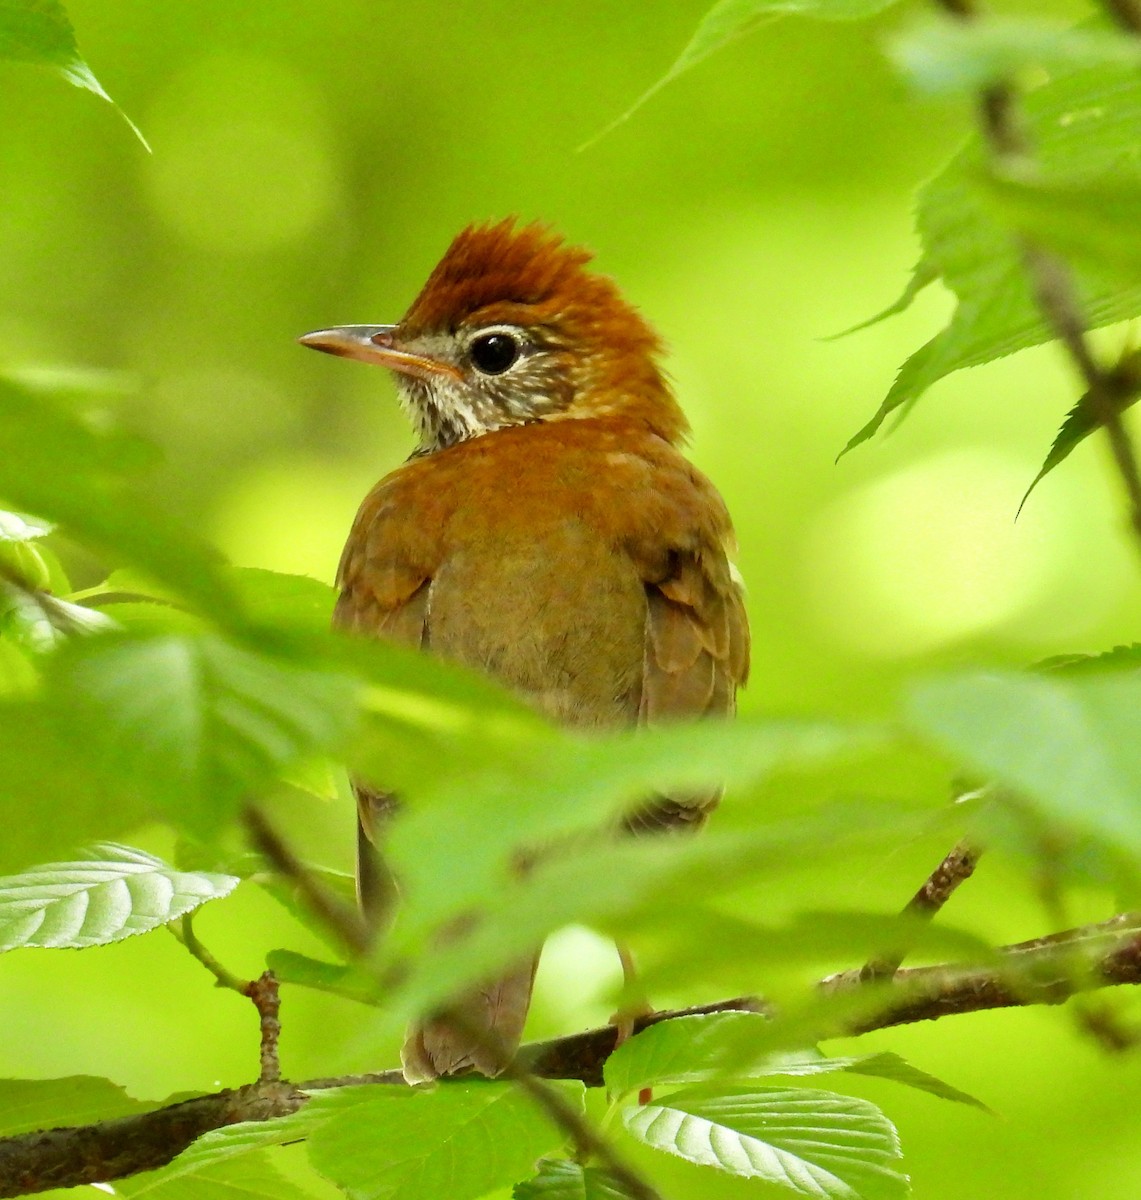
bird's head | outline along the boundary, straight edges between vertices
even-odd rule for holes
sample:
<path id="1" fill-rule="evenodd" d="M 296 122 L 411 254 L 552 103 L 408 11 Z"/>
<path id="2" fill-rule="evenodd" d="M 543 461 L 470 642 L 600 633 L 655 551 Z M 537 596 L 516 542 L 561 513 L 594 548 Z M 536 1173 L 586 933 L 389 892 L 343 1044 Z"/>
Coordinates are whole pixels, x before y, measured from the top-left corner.
<path id="1" fill-rule="evenodd" d="M 687 426 L 657 363 L 661 341 L 608 277 L 587 271 L 590 253 L 568 245 L 540 224 L 520 227 L 509 221 L 467 227 L 454 240 L 406 314 L 395 326 L 343 326 L 305 334 L 299 341 L 315 349 L 384 366 L 396 373 L 400 395 L 418 433 L 421 452 L 430 452 L 491 431 L 532 422 L 582 417 L 623 416 L 643 422 L 671 442 L 683 438 Z"/>

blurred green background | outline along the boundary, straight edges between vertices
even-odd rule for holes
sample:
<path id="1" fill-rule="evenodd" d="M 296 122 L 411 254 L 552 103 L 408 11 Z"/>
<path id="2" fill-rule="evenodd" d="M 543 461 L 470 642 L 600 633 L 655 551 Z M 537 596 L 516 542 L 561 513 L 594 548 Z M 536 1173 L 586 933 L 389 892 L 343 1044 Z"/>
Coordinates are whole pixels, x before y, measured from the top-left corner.
<path id="1" fill-rule="evenodd" d="M 110 108 L 43 71 L 0 66 L 0 364 L 12 370 L 99 369 L 105 407 L 158 443 L 166 456 L 150 477 L 156 498 L 211 535 L 235 562 L 331 578 L 355 507 L 373 481 L 404 459 L 412 440 L 381 372 L 302 351 L 294 337 L 330 323 L 395 321 L 455 232 L 468 221 L 511 214 L 546 220 L 588 246 L 669 341 L 671 370 L 694 428 L 692 456 L 721 488 L 737 523 L 754 633 L 755 667 L 744 705 L 770 714 L 890 714 L 901 679 L 953 663 L 1015 663 L 1134 640 L 1141 588 L 1106 450 L 1092 438 L 1035 493 L 1016 524 L 1015 511 L 1077 389 L 1066 361 L 1049 347 L 941 382 L 897 431 L 835 463 L 837 451 L 878 405 L 902 359 L 938 330 L 953 302 L 934 287 L 906 314 L 846 340 L 823 341 L 893 301 L 918 253 L 909 218 L 913 189 L 943 163 L 971 126 L 966 105 L 914 102 L 879 52 L 907 9 L 861 25 L 776 21 L 694 69 L 588 150 L 577 151 L 665 71 L 694 30 L 707 2 L 530 4 L 517 0 L 375 2 L 69 0 L 84 57 L 154 145 L 149 157 Z M 917 1196 L 1090 1199 L 1131 1195 L 1141 1186 L 1141 1150 L 1129 1115 L 1141 1093 L 1138 1057 L 1109 1058 L 1059 1012 L 1041 1010 L 965 1018 L 868 1037 L 984 1098 L 1001 1119 L 868 1083 L 865 1090 L 899 1123 Z M 208 993 L 209 978 L 170 939 L 159 935 L 78 955 L 20 951 L 0 963 L 0 1071 L 11 1076 L 102 1073 L 145 1097 L 244 1081 L 255 1068 L 251 1016 L 234 997 Z M 605 1019 L 617 963 L 592 934 L 571 930 L 550 945 L 531 1027 L 542 1036 Z M 286 1070 L 298 1077 L 392 1063 L 394 1049 L 369 1044 L 366 1016 L 340 1002 L 290 993 L 286 1011 Z M 932 843 L 845 874 L 829 896 L 799 894 L 795 874 L 765 894 L 774 912 L 823 905 L 895 908 L 946 848 Z M 1048 928 L 1029 885 L 1010 864 L 990 862 L 956 905 L 955 918 L 1000 939 L 1036 936 Z M 238 971 L 254 972 L 280 921 L 272 902 L 253 893 L 201 918 L 201 930 Z M 348 812 L 305 813 L 294 800 L 293 826 L 313 829 L 314 857 L 347 867 L 352 836 Z M 762 1195 L 766 1189 L 676 1165 L 668 1167 L 676 1197 Z M 947 780 L 902 764 L 897 789 L 944 788 Z M 1029 3 L 1004 9 L 1081 17 L 1083 5 Z M 1087 898 L 1090 920 L 1109 912 L 1105 898 Z M 289 944 L 319 953 L 298 931 Z"/>

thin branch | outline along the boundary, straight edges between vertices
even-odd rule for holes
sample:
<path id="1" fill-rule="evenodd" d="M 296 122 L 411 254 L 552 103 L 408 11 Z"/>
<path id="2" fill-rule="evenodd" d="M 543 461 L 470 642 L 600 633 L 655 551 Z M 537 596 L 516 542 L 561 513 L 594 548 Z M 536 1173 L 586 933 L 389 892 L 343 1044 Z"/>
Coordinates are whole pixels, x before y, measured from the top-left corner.
<path id="1" fill-rule="evenodd" d="M 1072 995 L 1108 987 L 1141 984 L 1141 913 L 1125 913 L 1107 921 L 1000 948 L 994 961 L 980 966 L 949 964 L 900 970 L 890 980 L 875 983 L 884 1000 L 874 1011 L 838 1032 L 853 1036 L 882 1028 L 998 1008 L 1062 1003 Z M 313 1080 L 293 1086 L 287 1083 L 261 1084 L 199 1098 L 143 1114 L 76 1128 L 35 1132 L 0 1140 L 0 1199 L 61 1187 L 111 1180 L 162 1166 L 204 1132 L 240 1121 L 260 1121 L 294 1112 L 305 1102 L 304 1091 L 365 1084 L 400 1087 L 404 1082 L 398 1070 L 377 1074 Z M 601 1083 L 602 1067 L 614 1047 L 615 1027 L 606 1026 L 579 1034 L 521 1048 L 517 1061 L 535 1078 L 576 1079 L 595 1086 Z M 637 1027 L 702 1012 L 758 1008 L 756 999 L 740 998 L 701 1008 L 656 1014 L 637 1023 Z M 820 984 L 823 992 L 855 991 L 865 986 L 857 969 L 829 977 Z"/>
<path id="2" fill-rule="evenodd" d="M 246 986 L 244 993 L 254 1004 L 258 1012 L 260 1021 L 260 1061 L 259 1084 L 271 1084 L 280 1081 L 281 1076 L 278 1046 L 281 1030 L 279 1017 L 280 997 L 278 981 L 272 971 L 267 970 L 257 979 L 249 982 Z"/>
<path id="3" fill-rule="evenodd" d="M 250 981 L 242 979 L 231 972 L 200 942 L 193 928 L 192 914 L 186 914 L 179 923 L 171 923 L 167 927 L 172 934 L 188 952 L 214 976 L 217 987 L 229 989 L 246 996 Z"/>
<path id="4" fill-rule="evenodd" d="M 179 942 L 214 976 L 217 987 L 230 989 L 252 1001 L 259 1015 L 260 1035 L 260 1062 L 259 1083 L 268 1084 L 280 1081 L 280 1067 L 278 1045 L 281 1029 L 279 1019 L 280 1002 L 279 987 L 276 977 L 271 971 L 265 971 L 256 980 L 243 980 L 227 969 L 201 942 L 194 931 L 191 914 L 186 914 L 179 923 L 166 926 Z"/>
<path id="5" fill-rule="evenodd" d="M 956 845 L 945 857 L 902 910 L 902 917 L 930 921 L 935 917 L 959 886 L 973 874 L 981 850 L 965 839 Z M 870 960 L 861 971 L 863 982 L 869 982 L 893 975 L 897 972 L 907 953 L 905 949 Z"/>
<path id="6" fill-rule="evenodd" d="M 899 970 L 887 983 L 880 981 L 876 986 L 886 988 L 884 1004 L 846 1028 L 847 1035 L 859 1035 L 877 1029 L 998 1008 L 1062 1003 L 1079 993 L 1111 986 L 1141 983 L 1141 913 L 1125 913 L 1104 922 L 1000 948 L 996 962 L 979 966 L 948 964 Z M 823 992 L 853 991 L 866 985 L 860 969 L 831 976 L 821 982 Z"/>
<path id="7" fill-rule="evenodd" d="M 355 910 L 344 904 L 316 879 L 274 828 L 261 810 L 255 804 L 247 804 L 241 815 L 250 838 L 255 847 L 281 875 L 293 883 L 313 914 L 355 955 L 363 955 L 369 951 L 371 940 L 368 929 Z"/>

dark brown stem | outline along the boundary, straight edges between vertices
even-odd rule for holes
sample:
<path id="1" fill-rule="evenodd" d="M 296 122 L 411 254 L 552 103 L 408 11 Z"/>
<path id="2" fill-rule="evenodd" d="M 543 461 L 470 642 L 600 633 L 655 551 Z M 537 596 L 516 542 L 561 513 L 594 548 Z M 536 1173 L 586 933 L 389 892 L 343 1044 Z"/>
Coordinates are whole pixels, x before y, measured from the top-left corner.
<path id="1" fill-rule="evenodd" d="M 317 880 L 272 826 L 262 811 L 255 804 L 247 804 L 241 815 L 253 845 L 281 875 L 293 883 L 313 915 L 341 940 L 345 948 L 354 955 L 363 955 L 369 950 L 371 941 L 369 930 L 356 911 L 344 904 Z"/>
<path id="2" fill-rule="evenodd" d="M 1141 37 L 1141 5 L 1135 0 L 1102 0 L 1103 6 L 1111 17 L 1122 28 Z"/>
<path id="3" fill-rule="evenodd" d="M 267 970 L 260 976 L 246 985 L 245 992 L 257 1009 L 260 1021 L 260 1063 L 259 1084 L 277 1083 L 281 1078 L 278 1046 L 281 1030 L 279 1018 L 280 1004 L 279 985 L 273 972 Z"/>
<path id="4" fill-rule="evenodd" d="M 978 966 L 949 964 L 900 970 L 887 982 L 879 982 L 885 1002 L 842 1030 L 854 1036 L 878 1029 L 997 1008 L 1062 1003 L 1074 995 L 1100 988 L 1141 982 L 1141 913 L 1125 913 L 1104 922 L 1000 948 L 996 962 Z M 865 985 L 861 969 L 833 975 L 820 984 L 825 993 L 856 990 Z"/>
<path id="5" fill-rule="evenodd" d="M 930 921 L 934 918 L 958 887 L 972 875 L 982 851 L 964 839 L 949 852 L 903 909 L 903 917 Z M 907 953 L 906 949 L 870 960 L 861 971 L 863 982 L 868 982 L 896 974 Z"/>
<path id="6" fill-rule="evenodd" d="M 899 970 L 890 980 L 877 982 L 875 1010 L 833 1032 L 854 1036 L 882 1028 L 997 1008 L 1063 1003 L 1070 996 L 1107 987 L 1141 983 L 1141 913 L 1124 913 L 1107 921 L 1000 948 L 994 960 L 982 965 L 948 964 Z M 0 1199 L 61 1187 L 115 1179 L 162 1166 L 204 1132 L 239 1121 L 257 1121 L 294 1112 L 304 1103 L 304 1090 L 364 1084 L 403 1085 L 400 1071 L 309 1081 L 293 1087 L 287 1083 L 262 1084 L 192 1100 L 136 1116 L 74 1128 L 31 1133 L 0 1140 Z M 517 1060 L 533 1078 L 579 1079 L 591 1086 L 601 1082 L 603 1064 L 613 1050 L 616 1030 L 611 1025 L 522 1049 Z M 756 999 L 740 998 L 707 1007 L 655 1014 L 638 1022 L 636 1028 L 694 1013 L 759 1008 Z M 859 968 L 821 981 L 824 993 L 856 992 L 865 986 Z"/>

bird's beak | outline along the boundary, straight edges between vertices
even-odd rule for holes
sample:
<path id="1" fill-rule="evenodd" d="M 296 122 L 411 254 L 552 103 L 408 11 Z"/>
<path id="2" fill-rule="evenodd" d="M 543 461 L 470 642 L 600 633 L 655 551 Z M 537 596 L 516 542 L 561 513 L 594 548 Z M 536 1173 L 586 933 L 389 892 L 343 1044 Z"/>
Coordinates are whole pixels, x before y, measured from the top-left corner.
<path id="1" fill-rule="evenodd" d="M 452 365 L 396 347 L 394 334 L 395 326 L 349 325 L 311 332 L 297 338 L 301 344 L 326 353 L 379 365 L 404 374 L 427 378 L 441 374 L 459 378 L 459 372 Z"/>

